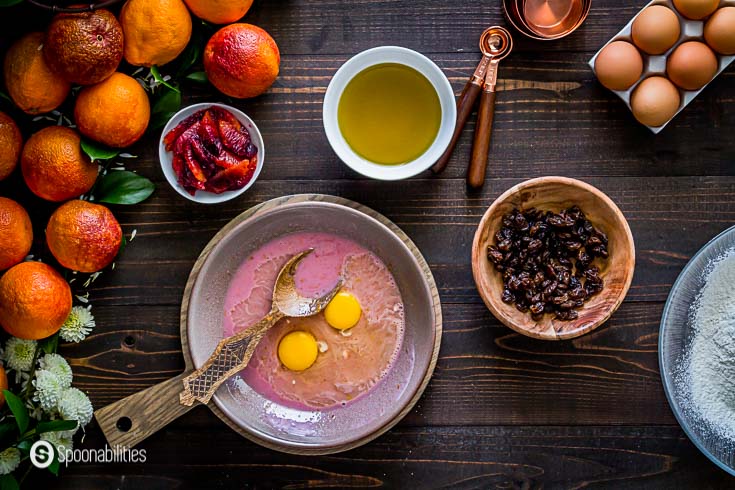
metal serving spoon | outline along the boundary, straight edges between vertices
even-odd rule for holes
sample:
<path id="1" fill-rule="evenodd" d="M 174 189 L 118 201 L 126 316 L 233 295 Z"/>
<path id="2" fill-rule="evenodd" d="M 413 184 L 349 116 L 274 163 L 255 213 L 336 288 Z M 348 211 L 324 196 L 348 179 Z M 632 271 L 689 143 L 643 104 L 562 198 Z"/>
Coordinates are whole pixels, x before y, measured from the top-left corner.
<path id="1" fill-rule="evenodd" d="M 179 395 L 180 403 L 189 407 L 196 401 L 207 404 L 218 387 L 233 375 L 245 368 L 252 356 L 255 349 L 268 330 L 284 317 L 306 317 L 314 315 L 322 311 L 338 292 L 342 285 L 341 278 L 330 292 L 320 298 L 309 298 L 301 296 L 296 289 L 294 278 L 298 263 L 314 249 L 309 249 L 295 255 L 283 266 L 277 278 L 273 293 L 272 309 L 263 319 L 239 333 L 222 340 L 208 360 L 198 369 L 190 375 L 183 379 L 184 389 Z"/>

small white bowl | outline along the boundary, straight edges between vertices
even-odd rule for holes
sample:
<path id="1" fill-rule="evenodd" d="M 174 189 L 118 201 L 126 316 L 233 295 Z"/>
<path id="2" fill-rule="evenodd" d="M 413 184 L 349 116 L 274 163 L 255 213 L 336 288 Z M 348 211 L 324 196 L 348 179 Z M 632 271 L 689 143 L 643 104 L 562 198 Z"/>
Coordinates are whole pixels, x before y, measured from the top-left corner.
<path id="1" fill-rule="evenodd" d="M 209 204 L 220 203 L 231 200 L 240 195 L 252 186 L 257 179 L 263 167 L 265 155 L 264 144 L 261 133 L 253 121 L 243 112 L 228 105 L 217 103 L 199 103 L 183 108 L 170 119 L 164 128 L 159 141 L 159 158 L 162 170 L 168 182 L 179 194 L 188 199 L 200 203 Z M 258 149 L 256 169 L 250 181 L 240 189 L 224 192 L 220 194 L 205 191 L 197 190 L 194 196 L 188 193 L 179 183 L 175 172 L 172 167 L 173 153 L 165 149 L 164 137 L 183 120 L 199 110 L 205 109 L 216 106 L 231 112 L 246 128 L 250 134 L 252 144 Z"/>
<path id="2" fill-rule="evenodd" d="M 381 46 L 364 51 L 356 55 L 343 64 L 333 77 L 326 91 L 323 106 L 323 122 L 327 137 L 331 146 L 340 159 L 351 168 L 364 176 L 380 180 L 398 180 L 412 177 L 430 168 L 439 158 L 449 145 L 456 122 L 456 104 L 453 90 L 447 78 L 439 67 L 427 57 L 415 51 L 406 48 L 394 46 Z M 422 74 L 431 82 L 439 97 L 442 115 L 439 131 L 432 145 L 419 157 L 413 161 L 398 165 L 385 165 L 372 162 L 357 154 L 346 141 L 340 130 L 338 120 L 338 108 L 340 99 L 347 84 L 359 73 L 372 66 L 385 63 L 397 63 L 413 68 Z"/>

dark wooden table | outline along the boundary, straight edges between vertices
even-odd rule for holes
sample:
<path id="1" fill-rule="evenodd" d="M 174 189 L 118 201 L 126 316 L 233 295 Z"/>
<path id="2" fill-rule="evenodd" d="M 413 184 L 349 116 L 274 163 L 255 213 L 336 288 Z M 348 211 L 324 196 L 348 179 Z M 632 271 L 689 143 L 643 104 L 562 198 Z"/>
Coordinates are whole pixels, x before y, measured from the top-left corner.
<path id="1" fill-rule="evenodd" d="M 676 424 L 661 386 L 657 358 L 658 323 L 670 286 L 686 262 L 706 241 L 735 222 L 735 70 L 725 71 L 657 137 L 635 121 L 623 102 L 596 82 L 586 60 L 642 7 L 646 0 L 595 0 L 586 25 L 567 39 L 540 44 L 517 35 L 515 51 L 502 62 L 489 179 L 481 192 L 467 192 L 464 177 L 474 123 L 469 124 L 448 170 L 438 178 L 425 174 L 406 182 L 386 183 L 367 180 L 347 169 L 332 152 L 322 129 L 321 102 L 330 77 L 345 59 L 366 48 L 393 43 L 418 50 L 437 61 L 458 93 L 478 61 L 477 39 L 486 26 L 505 23 L 499 1 L 419 0 L 259 0 L 245 19 L 272 32 L 282 51 L 281 76 L 267 95 L 235 104 L 258 121 L 268 148 L 267 164 L 257 184 L 241 198 L 222 205 L 202 206 L 183 200 L 165 182 L 157 160 L 158 132 L 152 132 L 129 151 L 141 157 L 129 166 L 157 183 L 155 195 L 141 206 L 113 208 L 128 236 L 137 229 L 137 238 L 126 248 L 114 272 L 106 272 L 94 285 L 90 298 L 99 325 L 87 341 L 61 349 L 73 364 L 76 384 L 100 407 L 178 374 L 184 368 L 178 333 L 178 315 L 184 284 L 198 253 L 219 228 L 247 207 L 277 196 L 305 192 L 329 193 L 358 201 L 386 215 L 407 232 L 428 259 L 440 289 L 445 321 L 443 343 L 435 375 L 419 404 L 394 430 L 362 448 L 329 457 L 298 457 L 265 450 L 234 433 L 202 406 L 143 443 L 149 461 L 139 465 L 74 465 L 63 471 L 63 479 L 42 481 L 62 488 L 233 488 L 306 487 L 493 488 L 733 488 L 735 481 L 701 455 Z M 481 214 L 502 191 L 524 179 L 546 175 L 579 177 L 607 192 L 627 216 L 637 244 L 637 271 L 627 301 L 605 326 L 576 340 L 554 343 L 525 338 L 500 325 L 485 308 L 475 290 L 470 267 L 470 243 Z M 42 29 L 48 17 L 26 6 L 0 12 L 0 48 L 32 25 Z M 0 190 L 32 203 L 37 236 L 41 235 L 51 207 L 29 197 L 10 182 Z M 211 91 L 187 90 L 186 103 L 225 100 Z M 102 447 L 104 438 L 93 422 L 81 447 Z M 41 124 L 25 124 L 26 137 Z"/>

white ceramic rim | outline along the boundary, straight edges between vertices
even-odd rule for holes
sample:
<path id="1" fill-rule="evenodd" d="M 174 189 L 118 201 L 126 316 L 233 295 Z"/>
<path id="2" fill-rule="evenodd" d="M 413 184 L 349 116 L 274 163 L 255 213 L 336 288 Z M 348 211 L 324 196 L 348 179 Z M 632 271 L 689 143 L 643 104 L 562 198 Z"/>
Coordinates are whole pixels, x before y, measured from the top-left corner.
<path id="1" fill-rule="evenodd" d="M 243 112 L 235 108 L 221 103 L 210 102 L 194 104 L 183 108 L 171 117 L 162 131 L 159 143 L 159 161 L 165 177 L 171 187 L 182 196 L 191 201 L 204 204 L 213 204 L 225 202 L 235 198 L 247 191 L 255 182 L 262 170 L 265 158 L 265 150 L 263 138 L 257 126 L 252 119 Z M 242 188 L 217 194 L 205 191 L 197 191 L 193 197 L 179 183 L 176 175 L 172 167 L 173 154 L 165 148 L 164 138 L 177 124 L 196 111 L 214 106 L 222 108 L 232 113 L 249 131 L 253 145 L 258 148 L 256 169 L 250 181 Z"/>
<path id="2" fill-rule="evenodd" d="M 407 48 L 395 46 L 381 46 L 364 51 L 351 58 L 340 67 L 331 80 L 325 94 L 323 106 L 323 119 L 324 127 L 329 143 L 337 155 L 346 165 L 364 176 L 379 180 L 398 180 L 412 177 L 430 168 L 444 152 L 449 144 L 456 125 L 456 105 L 454 93 L 450 83 L 443 71 L 431 60 L 422 54 Z M 359 73 L 372 66 L 383 63 L 397 63 L 413 68 L 426 77 L 433 85 L 439 97 L 442 115 L 439 131 L 432 145 L 418 158 L 408 163 L 396 165 L 383 165 L 372 162 L 357 154 L 345 140 L 339 128 L 337 112 L 340 98 L 347 84 Z"/>

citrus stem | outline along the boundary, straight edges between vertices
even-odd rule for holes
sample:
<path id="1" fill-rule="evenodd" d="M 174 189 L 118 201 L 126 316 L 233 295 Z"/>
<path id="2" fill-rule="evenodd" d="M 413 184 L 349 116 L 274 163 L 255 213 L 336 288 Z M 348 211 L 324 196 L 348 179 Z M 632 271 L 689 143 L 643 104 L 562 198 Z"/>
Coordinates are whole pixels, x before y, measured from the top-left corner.
<path id="1" fill-rule="evenodd" d="M 18 482 L 20 487 L 23 483 L 30 473 L 30 472 L 34 466 L 31 464 L 29 464 L 28 467 Z"/>
<path id="2" fill-rule="evenodd" d="M 27 400 L 30 395 L 31 390 L 32 386 L 32 381 L 35 374 L 37 362 L 38 360 L 41 348 L 38 344 L 35 350 L 32 364 L 31 368 L 29 372 L 29 377 L 28 382 L 21 396 L 22 399 Z"/>
<path id="3" fill-rule="evenodd" d="M 106 159 L 108 160 L 103 160 L 105 164 L 101 165 L 103 169 L 99 172 L 96 180 L 92 187 L 87 194 L 88 196 L 92 197 L 94 196 L 94 192 L 98 186 L 100 181 L 108 172 L 111 159 Z"/>

